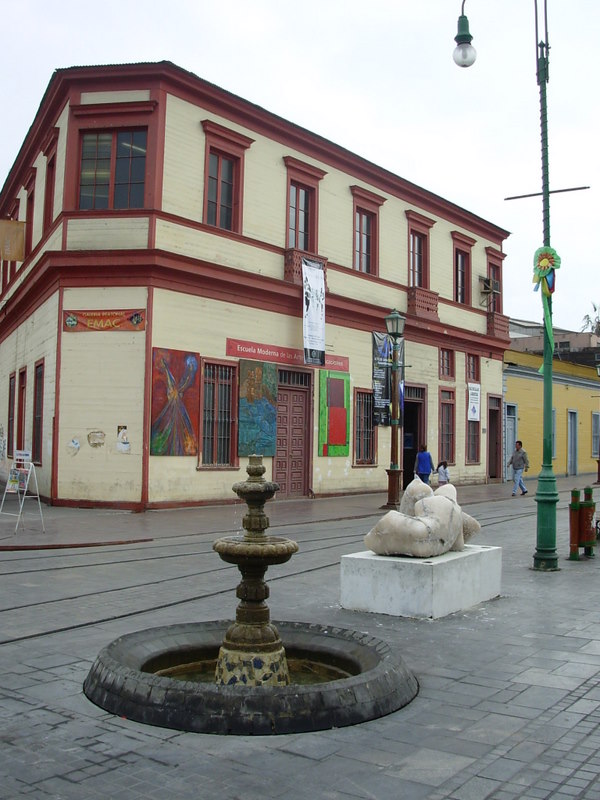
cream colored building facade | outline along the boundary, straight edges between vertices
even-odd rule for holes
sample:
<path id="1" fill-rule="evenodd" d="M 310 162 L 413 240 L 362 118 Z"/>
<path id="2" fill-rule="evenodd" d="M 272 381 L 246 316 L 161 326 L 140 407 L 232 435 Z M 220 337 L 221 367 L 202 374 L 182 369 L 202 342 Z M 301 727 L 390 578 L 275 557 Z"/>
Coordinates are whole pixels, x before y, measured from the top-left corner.
<path id="1" fill-rule="evenodd" d="M 0 195 L 1 216 L 25 223 L 25 252 L 20 259 L 3 249 L 0 314 L 0 474 L 6 476 L 16 450 L 31 449 L 42 496 L 56 504 L 112 505 L 133 508 L 232 500 L 231 484 L 244 477 L 249 446 L 264 445 L 267 476 L 281 483 L 281 498 L 384 490 L 390 458 L 390 426 L 373 424 L 373 332 L 385 331 L 384 317 L 394 307 L 406 316 L 404 406 L 400 457 L 406 478 L 411 477 L 417 444 L 426 443 L 435 461 L 447 458 L 453 483 L 502 480 L 502 357 L 508 342 L 508 320 L 502 313 L 502 273 L 505 230 L 349 152 L 166 62 L 155 64 L 64 69 L 54 73 L 36 117 Z M 325 364 L 304 363 L 302 259 L 317 265 L 325 280 Z"/>

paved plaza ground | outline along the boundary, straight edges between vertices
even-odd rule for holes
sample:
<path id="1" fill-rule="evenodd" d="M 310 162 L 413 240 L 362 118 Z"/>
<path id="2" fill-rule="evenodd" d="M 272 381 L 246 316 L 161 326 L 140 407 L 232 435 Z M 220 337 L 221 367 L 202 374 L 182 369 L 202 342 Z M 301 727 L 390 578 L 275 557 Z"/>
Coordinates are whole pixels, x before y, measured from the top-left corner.
<path id="1" fill-rule="evenodd" d="M 234 617 L 239 573 L 211 551 L 215 537 L 241 529 L 241 504 L 131 514 L 112 510 L 43 508 L 46 533 L 42 533 L 34 504 L 27 508 L 26 529 L 14 535 L 15 518 L 0 515 L 0 799 L 121 800 L 161 799 L 286 800 L 427 800 L 600 799 L 600 558 L 568 561 L 568 490 L 592 484 L 594 475 L 558 479 L 557 542 L 560 571 L 545 574 L 531 569 L 536 537 L 535 483 L 525 497 L 510 498 L 510 484 L 458 488 L 459 503 L 484 526 L 474 543 L 503 547 L 502 596 L 436 621 L 348 611 L 339 606 L 340 557 L 364 549 L 362 538 L 382 513 L 383 494 L 270 503 L 271 533 L 295 539 L 301 548 L 288 564 L 268 570 L 272 619 L 321 623 L 365 632 L 386 641 L 418 677 L 420 692 L 412 704 L 386 717 L 351 727 L 293 735 L 255 737 L 196 734 L 146 726 L 108 713 L 89 702 L 82 692 L 82 682 L 100 649 L 122 634 L 166 624 Z M 594 498 L 600 502 L 600 487 L 594 486 Z"/>

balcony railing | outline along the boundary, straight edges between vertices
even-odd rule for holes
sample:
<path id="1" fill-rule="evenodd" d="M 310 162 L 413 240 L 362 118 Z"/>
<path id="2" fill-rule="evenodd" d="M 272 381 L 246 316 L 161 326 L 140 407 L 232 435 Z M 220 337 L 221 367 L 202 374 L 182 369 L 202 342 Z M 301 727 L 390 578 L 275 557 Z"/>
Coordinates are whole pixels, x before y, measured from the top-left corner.
<path id="1" fill-rule="evenodd" d="M 487 317 L 487 334 L 488 336 L 500 339 L 509 340 L 509 318 L 501 314 L 494 312 L 488 312 Z"/>
<path id="2" fill-rule="evenodd" d="M 422 287 L 411 287 L 408 289 L 407 302 L 407 313 L 421 318 L 426 318 L 434 320 L 438 320 L 438 293 L 429 290 Z"/>
<path id="3" fill-rule="evenodd" d="M 327 259 L 317 255 L 304 251 L 290 248 L 285 251 L 284 266 L 284 280 L 297 285 L 302 285 L 302 258 L 321 264 L 324 274 L 325 289 L 327 292 Z"/>

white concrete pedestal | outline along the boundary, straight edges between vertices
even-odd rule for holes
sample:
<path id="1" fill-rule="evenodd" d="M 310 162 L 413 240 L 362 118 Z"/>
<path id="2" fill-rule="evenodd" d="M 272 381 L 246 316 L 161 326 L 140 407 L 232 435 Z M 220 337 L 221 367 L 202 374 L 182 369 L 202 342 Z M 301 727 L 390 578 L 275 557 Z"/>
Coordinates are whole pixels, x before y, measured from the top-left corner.
<path id="1" fill-rule="evenodd" d="M 502 547 L 466 545 L 464 550 L 424 559 L 411 557 L 383 556 L 367 551 L 341 556 L 341 606 L 347 609 L 383 613 L 397 616 L 437 618 L 468 608 L 499 595 L 501 587 Z"/>

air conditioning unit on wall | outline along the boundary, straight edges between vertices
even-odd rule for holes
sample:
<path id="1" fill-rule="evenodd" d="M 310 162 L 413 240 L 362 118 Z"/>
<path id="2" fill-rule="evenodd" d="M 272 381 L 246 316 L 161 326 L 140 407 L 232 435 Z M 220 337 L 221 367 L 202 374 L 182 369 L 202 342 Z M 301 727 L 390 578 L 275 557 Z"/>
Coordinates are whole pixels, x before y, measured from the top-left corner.
<path id="1" fill-rule="evenodd" d="M 498 280 L 494 280 L 490 278 L 484 276 L 480 276 L 481 292 L 486 295 L 496 294 L 500 294 L 500 284 Z"/>

